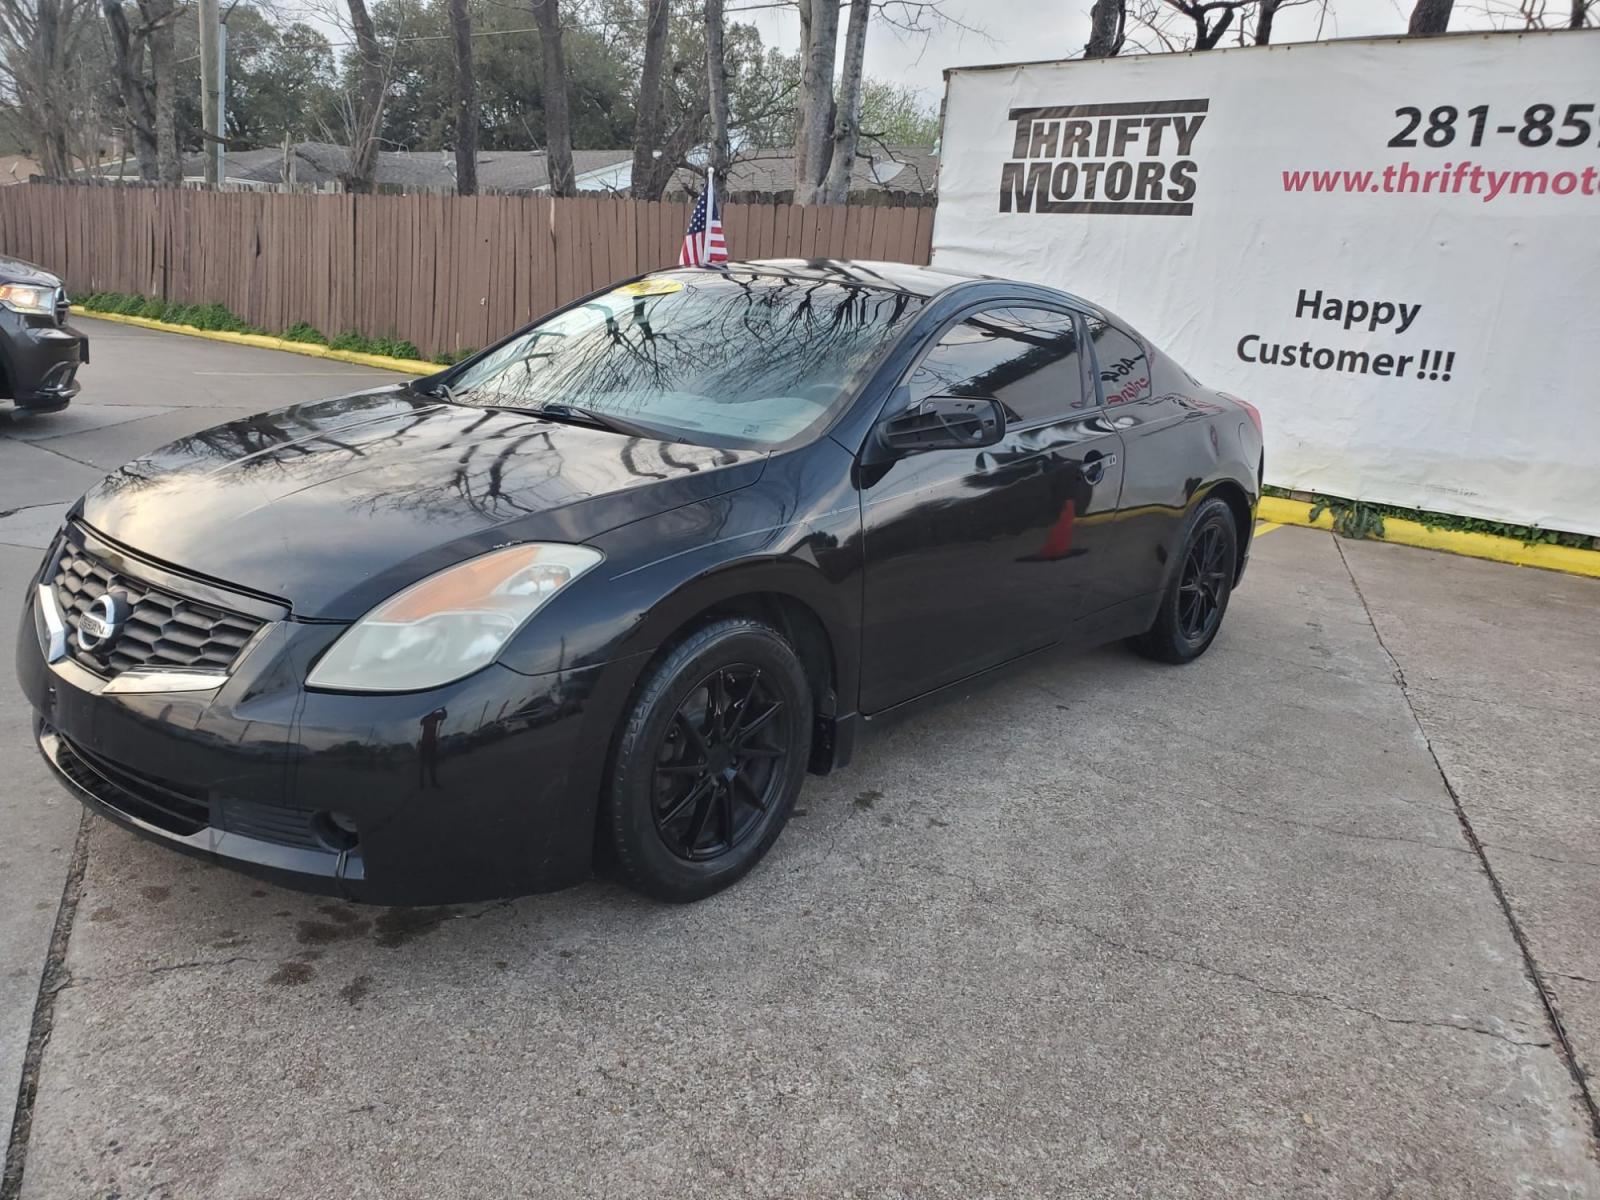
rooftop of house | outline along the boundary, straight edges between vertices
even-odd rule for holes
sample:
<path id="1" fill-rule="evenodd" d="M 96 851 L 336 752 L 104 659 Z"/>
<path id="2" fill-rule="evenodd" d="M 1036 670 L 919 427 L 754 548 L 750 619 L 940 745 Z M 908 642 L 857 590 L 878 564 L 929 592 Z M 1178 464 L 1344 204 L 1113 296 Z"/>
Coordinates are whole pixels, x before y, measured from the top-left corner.
<path id="1" fill-rule="evenodd" d="M 348 168 L 349 152 L 345 146 L 321 142 L 297 142 L 291 146 L 227 152 L 224 170 L 228 181 L 266 186 L 282 184 L 291 173 L 296 185 L 319 188 L 333 187 Z M 929 148 L 863 145 L 852 171 L 851 193 L 885 192 L 924 195 L 934 192 L 938 160 Z M 381 189 L 451 192 L 455 189 L 455 159 L 452 151 L 380 151 L 375 178 Z M 536 193 L 549 189 L 548 155 L 543 151 L 488 151 L 478 155 L 478 185 L 481 192 Z M 729 172 L 728 192 L 780 194 L 792 192 L 794 178 L 792 150 L 784 148 L 753 148 L 738 152 Z M 580 190 L 626 192 L 631 175 L 632 149 L 574 150 L 574 170 Z M 700 172 L 687 167 L 675 173 L 668 194 L 698 193 L 702 185 Z M 137 162 L 126 159 L 102 166 L 99 174 L 116 178 L 137 177 Z M 197 178 L 205 172 L 201 155 L 186 154 L 182 167 L 186 177 Z"/>

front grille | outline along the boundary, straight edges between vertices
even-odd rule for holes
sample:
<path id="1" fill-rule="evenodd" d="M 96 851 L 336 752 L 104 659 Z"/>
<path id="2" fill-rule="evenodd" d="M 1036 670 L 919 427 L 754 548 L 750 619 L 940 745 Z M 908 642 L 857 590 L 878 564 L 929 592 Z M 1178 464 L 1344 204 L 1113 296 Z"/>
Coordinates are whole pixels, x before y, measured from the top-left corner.
<path id="1" fill-rule="evenodd" d="M 231 669 L 241 650 L 264 624 L 260 620 L 168 593 L 129 575 L 118 574 L 86 550 L 82 530 L 70 525 L 59 546 L 53 585 L 57 603 L 69 629 L 68 650 L 79 663 L 100 674 L 117 673 L 138 666 Z M 128 599 L 131 611 L 123 630 L 109 645 L 90 651 L 80 648 L 76 635 L 80 617 L 102 596 L 113 590 Z"/>
<path id="2" fill-rule="evenodd" d="M 192 836 L 210 823 L 210 804 L 200 792 L 117 765 L 84 749 L 56 732 L 57 743 L 56 765 L 69 780 L 107 806 L 155 827 L 180 836 Z"/>
<path id="3" fill-rule="evenodd" d="M 217 823 L 224 831 L 278 844 L 317 850 L 328 849 L 314 832 L 313 810 L 260 804 L 238 800 L 227 799 L 219 802 Z"/>

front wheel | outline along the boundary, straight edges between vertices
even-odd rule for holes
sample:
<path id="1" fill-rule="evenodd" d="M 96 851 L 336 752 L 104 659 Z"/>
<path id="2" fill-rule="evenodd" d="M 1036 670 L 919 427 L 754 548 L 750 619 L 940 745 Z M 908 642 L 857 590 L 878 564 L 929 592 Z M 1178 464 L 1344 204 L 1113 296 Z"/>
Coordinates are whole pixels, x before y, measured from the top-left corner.
<path id="1" fill-rule="evenodd" d="M 1215 497 L 1205 500 L 1193 513 L 1180 547 L 1178 562 L 1152 627 L 1130 643 L 1140 654 L 1158 661 L 1182 665 L 1199 657 L 1214 640 L 1226 612 L 1237 565 L 1237 532 L 1232 512 L 1226 501 Z"/>
<path id="2" fill-rule="evenodd" d="M 720 619 L 690 635 L 651 670 L 622 728 L 603 798 L 603 817 L 623 881 L 653 898 L 677 902 L 701 899 L 737 881 L 763 857 L 786 824 L 804 777 L 812 723 L 810 690 L 803 666 L 788 643 L 773 629 L 747 618 Z"/>

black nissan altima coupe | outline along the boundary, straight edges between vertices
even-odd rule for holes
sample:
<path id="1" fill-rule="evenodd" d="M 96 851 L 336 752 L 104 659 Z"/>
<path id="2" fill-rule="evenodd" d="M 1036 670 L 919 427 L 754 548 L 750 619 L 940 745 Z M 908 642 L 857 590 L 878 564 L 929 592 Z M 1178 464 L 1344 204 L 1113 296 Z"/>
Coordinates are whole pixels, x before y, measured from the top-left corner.
<path id="1" fill-rule="evenodd" d="M 844 765 L 863 726 L 897 708 L 1049 646 L 1122 640 L 1164 663 L 1192 661 L 1212 643 L 1247 559 L 1264 455 L 1253 408 L 1205 387 L 1108 311 L 1054 289 L 891 264 L 782 261 L 654 272 L 572 304 L 459 365 L 429 378 L 243 419 L 183 439 L 118 469 L 74 507 L 26 599 L 17 663 L 44 757 L 89 808 L 157 842 L 292 885 L 385 904 L 436 903 L 506 896 L 574 884 L 600 863 L 634 888 L 667 901 L 701 898 L 737 880 L 765 854 L 788 819 L 805 775 Z"/>

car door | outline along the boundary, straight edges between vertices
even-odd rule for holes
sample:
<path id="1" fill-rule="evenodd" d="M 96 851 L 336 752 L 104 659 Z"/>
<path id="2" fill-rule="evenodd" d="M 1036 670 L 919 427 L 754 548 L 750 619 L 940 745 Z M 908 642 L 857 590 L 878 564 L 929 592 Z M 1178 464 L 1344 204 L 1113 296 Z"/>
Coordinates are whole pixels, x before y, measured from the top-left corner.
<path id="1" fill-rule="evenodd" d="M 1195 437 L 1185 436 L 1179 426 L 1188 421 L 1204 421 L 1205 415 L 1184 395 L 1153 390 L 1151 357 L 1139 337 L 1098 315 L 1087 315 L 1085 321 L 1107 421 L 1122 437 L 1124 476 L 1109 570 L 1100 575 L 1106 604 L 1148 595 L 1162 586 L 1169 556 L 1180 534 L 1198 465 Z"/>
<path id="2" fill-rule="evenodd" d="M 999 443 L 979 449 L 939 449 L 886 458 L 874 457 L 870 440 L 859 475 L 865 554 L 862 665 L 862 709 L 878 711 L 1059 639 L 1092 602 L 1093 581 L 1111 534 L 1122 476 L 1119 436 L 1107 425 L 1089 374 L 1081 318 L 1070 312 L 1011 302 L 970 311 L 950 323 L 906 374 L 884 413 L 885 419 L 938 395 L 993 397 L 1006 411 L 1006 428 Z"/>

